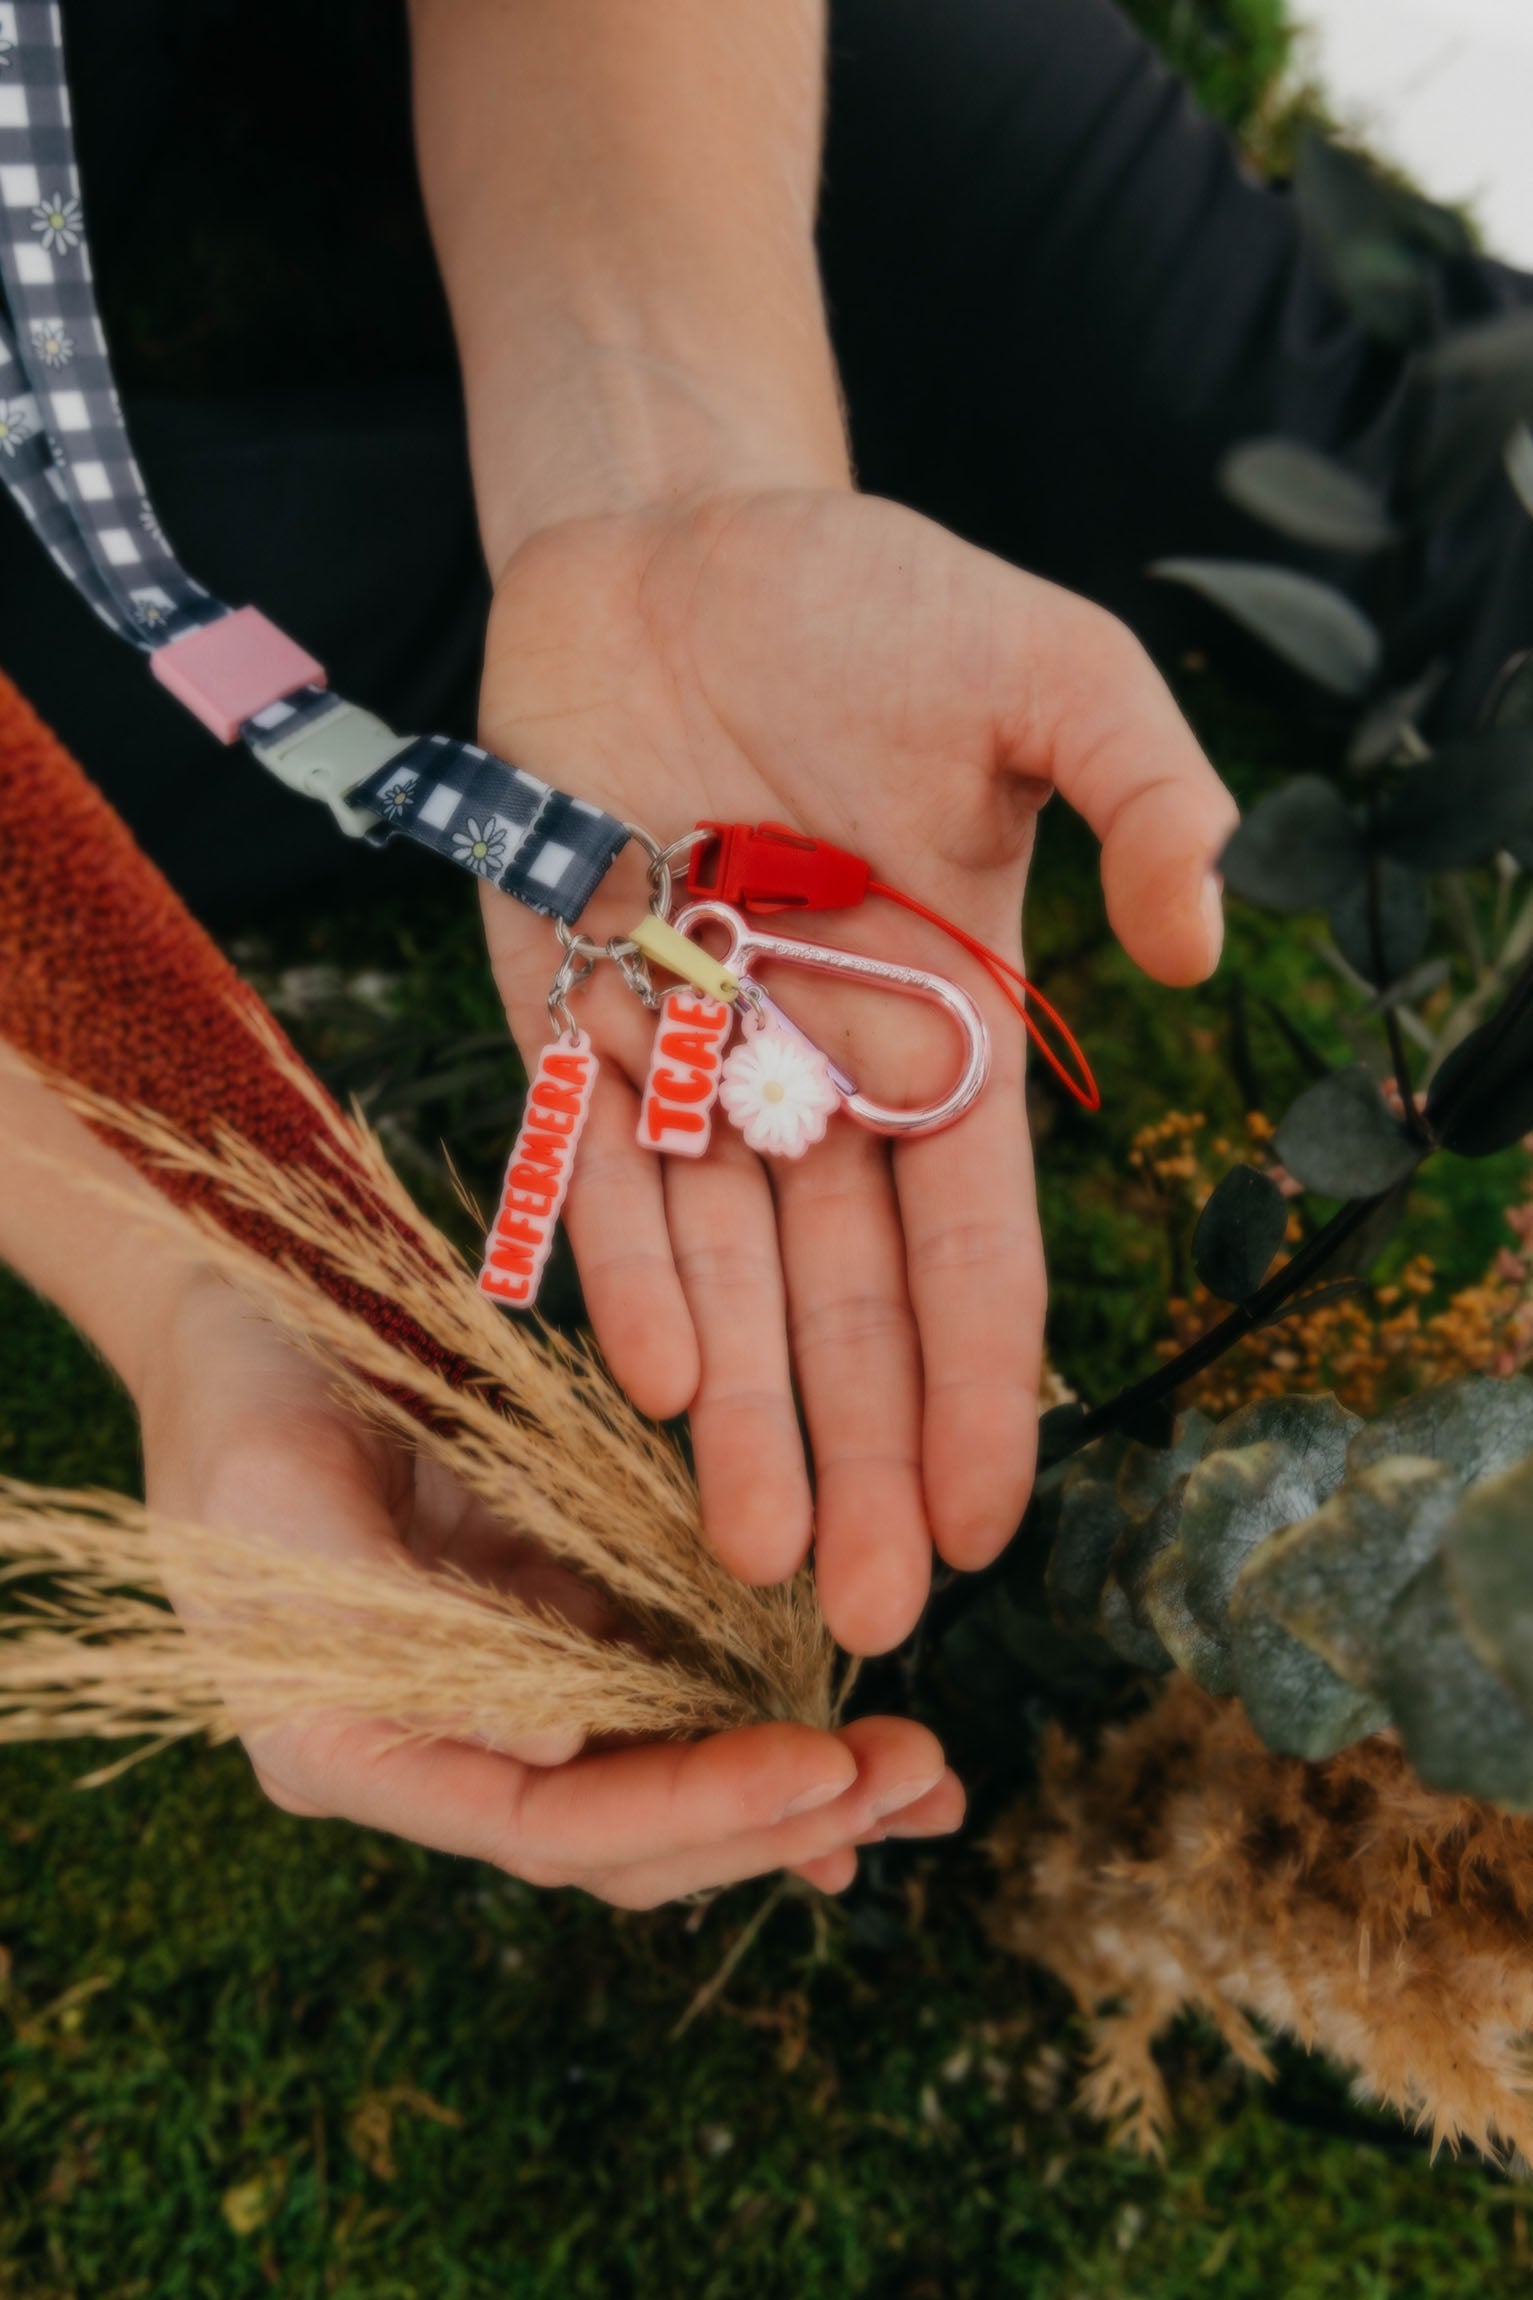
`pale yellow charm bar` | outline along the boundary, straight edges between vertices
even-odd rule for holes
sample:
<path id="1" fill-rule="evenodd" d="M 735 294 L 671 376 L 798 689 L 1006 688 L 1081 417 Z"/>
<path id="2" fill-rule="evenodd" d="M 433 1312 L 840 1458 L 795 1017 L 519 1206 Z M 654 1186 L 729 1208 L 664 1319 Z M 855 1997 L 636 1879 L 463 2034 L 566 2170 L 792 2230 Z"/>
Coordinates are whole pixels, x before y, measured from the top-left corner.
<path id="1" fill-rule="evenodd" d="M 692 941 L 654 913 L 648 913 L 629 932 L 629 938 L 645 957 L 705 994 L 727 1004 L 735 1001 L 740 993 L 740 979 L 712 957 L 701 945 Z"/>

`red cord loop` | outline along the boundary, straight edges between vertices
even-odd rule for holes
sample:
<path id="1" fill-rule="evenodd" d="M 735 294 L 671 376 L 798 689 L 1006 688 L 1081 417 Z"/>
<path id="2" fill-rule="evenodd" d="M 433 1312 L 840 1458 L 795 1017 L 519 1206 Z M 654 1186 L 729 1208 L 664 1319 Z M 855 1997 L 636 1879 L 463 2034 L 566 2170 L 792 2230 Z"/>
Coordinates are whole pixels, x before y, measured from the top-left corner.
<path id="1" fill-rule="evenodd" d="M 858 906 L 871 894 L 895 903 L 939 928 L 980 962 L 1020 1017 L 1038 1053 L 1070 1096 L 1089 1113 L 1101 1109 L 1101 1094 L 1085 1052 L 1057 1009 L 1015 966 L 952 921 L 915 898 L 871 877 L 868 864 L 847 851 L 779 824 L 746 825 L 703 822 L 696 827 L 713 835 L 688 856 L 687 892 L 694 899 L 715 899 L 756 915 L 792 910 L 833 910 Z M 1053 1031 L 1068 1060 L 1063 1059 L 1036 1016 Z"/>

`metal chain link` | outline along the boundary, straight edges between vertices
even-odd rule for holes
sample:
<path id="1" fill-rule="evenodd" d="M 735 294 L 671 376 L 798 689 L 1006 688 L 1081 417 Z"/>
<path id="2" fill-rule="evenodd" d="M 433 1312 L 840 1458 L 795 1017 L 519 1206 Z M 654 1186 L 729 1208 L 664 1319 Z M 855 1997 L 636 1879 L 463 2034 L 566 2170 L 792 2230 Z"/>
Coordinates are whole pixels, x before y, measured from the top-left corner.
<path id="1" fill-rule="evenodd" d="M 651 1012 L 662 1004 L 641 950 L 629 937 L 612 936 L 602 945 L 574 931 L 563 920 L 555 920 L 555 930 L 564 955 L 548 999 L 549 1012 L 559 1030 L 576 1033 L 567 1001 L 570 992 L 589 980 L 602 957 L 615 963 L 626 985 Z M 640 825 L 624 824 L 630 836 L 646 853 L 650 912 L 669 923 L 675 895 L 674 865 L 714 834 L 697 829 L 663 846 Z"/>

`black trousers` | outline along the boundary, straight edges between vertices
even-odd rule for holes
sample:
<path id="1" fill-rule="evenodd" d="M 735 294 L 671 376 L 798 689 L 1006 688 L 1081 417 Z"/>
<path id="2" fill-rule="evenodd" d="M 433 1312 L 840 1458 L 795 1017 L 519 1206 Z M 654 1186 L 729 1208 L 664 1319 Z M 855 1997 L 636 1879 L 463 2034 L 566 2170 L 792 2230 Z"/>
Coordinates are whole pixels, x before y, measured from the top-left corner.
<path id="1" fill-rule="evenodd" d="M 1276 430 L 1387 463 L 1399 406 L 1399 361 L 1363 336 L 1316 275 L 1286 193 L 1260 184 L 1108 0 L 836 0 L 821 237 L 823 269 L 861 484 L 918 508 L 986 547 L 1106 603 L 1160 645 L 1173 643 L 1184 606 L 1144 578 L 1147 561 L 1168 553 L 1271 554 L 1273 541 L 1220 500 L 1213 471 L 1231 441 Z M 129 423 L 162 519 L 189 567 L 233 603 L 256 602 L 324 659 L 338 688 L 403 730 L 471 731 L 484 602 L 457 387 L 439 328 L 422 324 L 418 374 L 394 356 L 382 375 L 363 313 L 355 363 L 328 346 L 329 379 L 249 392 L 127 393 Z M 204 737 L 70 593 L 8 510 L 0 513 L 0 661 L 84 762 L 193 906 L 220 924 L 325 882 L 362 888 L 421 862 L 349 850 L 324 814 Z M 69 0 L 87 202 L 121 224 L 112 157 L 122 84 L 101 36 L 175 0 Z M 1425 607 L 1457 649 L 1479 630 L 1484 681 L 1519 634 L 1485 630 L 1484 598 L 1533 599 L 1512 522 L 1459 559 Z M 372 208 L 362 199 L 343 227 L 316 236 L 311 266 L 386 280 L 425 268 L 423 245 L 367 245 Z M 1458 287 L 1469 317 L 1518 297 L 1523 284 L 1487 263 Z M 315 309 L 315 280 L 292 260 L 274 292 L 301 316 Z M 408 135 L 402 88 L 381 105 L 394 144 Z M 194 0 L 199 9 L 238 16 L 240 0 Z M 268 322 L 250 372 L 270 369 Z M 97 259 L 110 287 L 112 232 Z"/>

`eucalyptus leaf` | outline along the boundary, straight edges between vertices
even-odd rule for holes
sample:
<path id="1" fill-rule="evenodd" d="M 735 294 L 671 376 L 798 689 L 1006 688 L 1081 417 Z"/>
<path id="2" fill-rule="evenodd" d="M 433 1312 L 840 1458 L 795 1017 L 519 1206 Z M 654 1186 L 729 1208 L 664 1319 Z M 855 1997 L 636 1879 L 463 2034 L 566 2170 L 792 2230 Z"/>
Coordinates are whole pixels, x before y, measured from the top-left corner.
<path id="1" fill-rule="evenodd" d="M 1229 1601 L 1245 1560 L 1272 1534 L 1313 1514 L 1330 1489 L 1323 1474 L 1279 1441 L 1269 1440 L 1236 1451 L 1211 1454 L 1189 1477 L 1181 1513 L 1178 1544 L 1184 1556 L 1186 1601 L 1194 1618 L 1208 1633 L 1226 1637 Z"/>
<path id="2" fill-rule="evenodd" d="M 1244 561 L 1180 558 L 1156 561 L 1148 571 L 1156 578 L 1181 584 L 1201 594 L 1267 646 L 1278 657 L 1326 691 L 1348 700 L 1361 699 L 1377 678 L 1383 652 L 1381 636 L 1373 622 L 1341 592 L 1309 576 L 1284 568 Z"/>
<path id="3" fill-rule="evenodd" d="M 1533 1718 L 1479 1659 L 1459 1623 L 1439 1557 L 1413 1578 L 1390 1611 L 1380 1656 L 1380 1677 L 1386 1701 L 1413 1766 L 1429 1786 L 1525 1809 L 1533 1805 Z"/>
<path id="4" fill-rule="evenodd" d="M 1533 407 L 1533 312 L 1523 308 L 1458 330 L 1422 356 L 1417 372 L 1417 390 L 1431 392 L 1405 476 L 1406 501 L 1413 516 L 1439 522 L 1461 510 L 1499 465 L 1506 467 L 1508 445 Z"/>
<path id="5" fill-rule="evenodd" d="M 1499 1011 L 1448 1054 L 1432 1080 L 1427 1101 L 1427 1120 L 1444 1146 L 1467 1159 L 1488 1156 L 1514 1145 L 1533 1130 L 1533 996 L 1524 996 L 1515 1009 Z"/>
<path id="6" fill-rule="evenodd" d="M 1227 453 L 1219 467 L 1219 482 L 1226 496 L 1244 511 L 1290 539 L 1324 550 L 1363 554 L 1374 553 L 1396 539 L 1397 533 L 1378 488 L 1317 450 L 1297 440 L 1274 437 L 1242 442 Z"/>
<path id="7" fill-rule="evenodd" d="M 1350 1443 L 1347 1466 L 1349 1483 L 1396 1456 L 1426 1457 L 1451 1468 L 1465 1487 L 1494 1476 L 1533 1453 L 1533 1381 L 1525 1376 L 1470 1375 L 1427 1387 L 1359 1429 Z"/>
<path id="8" fill-rule="evenodd" d="M 1376 1083 L 1361 1064 L 1332 1073 L 1300 1095 L 1277 1129 L 1272 1147 L 1284 1166 L 1307 1188 L 1340 1200 L 1381 1195 L 1412 1171 L 1422 1152 L 1388 1110 Z"/>
<path id="9" fill-rule="evenodd" d="M 1345 1475 L 1349 1448 L 1362 1426 L 1361 1418 L 1341 1405 L 1332 1393 L 1257 1398 L 1218 1422 L 1206 1448 L 1209 1454 L 1269 1443 L 1282 1445 L 1320 1494 L 1332 1490 Z"/>
<path id="10" fill-rule="evenodd" d="M 1381 177 L 1363 158 L 1313 133 L 1302 142 L 1296 174 L 1296 202 L 1304 232 L 1330 284 L 1371 332 L 1397 345 L 1421 340 L 1431 331 L 1435 261 L 1468 252 L 1468 236 L 1460 219 Z"/>
<path id="11" fill-rule="evenodd" d="M 1421 764 L 1407 770 L 1380 803 L 1373 820 L 1373 839 L 1381 852 L 1403 863 L 1430 871 L 1467 867 L 1489 859 L 1514 835 L 1533 826 L 1533 728 L 1505 726 L 1459 736 Z"/>
<path id="12" fill-rule="evenodd" d="M 1336 903 L 1361 877 L 1368 854 L 1355 816 L 1333 783 L 1318 775 L 1299 775 L 1259 802 L 1240 822 L 1219 859 L 1227 889 L 1268 909 L 1293 913 Z"/>
<path id="13" fill-rule="evenodd" d="M 1070 1629 L 1088 1629 L 1093 1625 L 1114 1549 L 1128 1522 L 1110 1475 L 1101 1474 L 1102 1464 L 1073 1463 L 1064 1483 L 1058 1527 L 1045 1572 L 1045 1586 L 1056 1615 Z"/>
<path id="14" fill-rule="evenodd" d="M 1422 354 L 1417 366 L 1422 377 L 1440 385 L 1510 381 L 1533 392 L 1533 307 L 1521 306 L 1453 330 Z"/>
<path id="15" fill-rule="evenodd" d="M 1446 1584 L 1465 1635 L 1481 1662 L 1501 1680 L 1525 1708 L 1533 1709 L 1533 1457 L 1481 1482 L 1465 1499 L 1443 1538 L 1442 1559 Z"/>
<path id="16" fill-rule="evenodd" d="M 1487 714 L 1488 722 L 1494 726 L 1533 727 L 1533 647 L 1512 656 L 1503 667 L 1492 693 Z"/>
<path id="17" fill-rule="evenodd" d="M 1292 1636 L 1255 1603 L 1231 1615 L 1231 1656 L 1235 1686 L 1252 1724 L 1266 1746 L 1278 1753 L 1314 1762 L 1326 1759 L 1390 1723 L 1389 1709 L 1336 1674 L 1316 1652 Z"/>
<path id="18" fill-rule="evenodd" d="M 1114 1654 L 1134 1668 L 1159 1675 L 1176 1667 L 1173 1657 L 1155 1630 L 1141 1621 L 1127 1593 L 1115 1579 L 1109 1578 L 1102 1591 L 1096 1627 L 1098 1634 Z"/>
<path id="19" fill-rule="evenodd" d="M 1243 1569 L 1230 1604 L 1232 1625 L 1247 1614 L 1264 1616 L 1316 1654 L 1334 1675 L 1364 1695 L 1381 1696 L 1380 1657 L 1390 1609 L 1409 1581 L 1437 1554 L 1445 1529 L 1464 1495 L 1463 1480 L 1442 1461 L 1397 1455 L 1377 1462 L 1333 1493 L 1311 1516 L 1276 1534 L 1256 1551 Z"/>
<path id="20" fill-rule="evenodd" d="M 1418 733 L 1419 721 L 1443 683 L 1447 666 L 1438 660 L 1410 685 L 1385 695 L 1369 709 L 1356 728 L 1348 752 L 1348 764 L 1364 771 L 1395 760 L 1410 737 Z"/>
<path id="21" fill-rule="evenodd" d="M 1119 1501 L 1130 1518 L 1142 1519 L 1159 1506 L 1174 1485 L 1204 1457 L 1215 1427 L 1209 1416 L 1194 1407 L 1177 1418 L 1170 1447 L 1156 1449 L 1134 1442 L 1125 1449 L 1115 1477 Z"/>
<path id="22" fill-rule="evenodd" d="M 1223 1177 L 1203 1207 L 1192 1238 L 1192 1260 L 1198 1277 L 1214 1298 L 1231 1303 L 1245 1301 L 1256 1292 L 1286 1237 L 1289 1206 L 1271 1177 L 1244 1164 L 1233 1169 Z"/>
<path id="23" fill-rule="evenodd" d="M 1187 1584 L 1187 1556 L 1179 1538 L 1157 1553 L 1146 1575 L 1140 1600 L 1145 1620 L 1175 1664 L 1206 1691 L 1221 1698 L 1234 1692 L 1233 1666 L 1227 1638 L 1221 1631 L 1209 1631 L 1192 1609 Z"/>
<path id="24" fill-rule="evenodd" d="M 1337 948 L 1357 974 L 1380 990 L 1401 981 L 1419 961 L 1427 942 L 1430 916 L 1428 884 L 1421 872 L 1386 857 L 1378 865 L 1378 939 L 1375 943 L 1373 907 L 1369 876 L 1359 876 L 1329 908 L 1329 926 Z"/>

